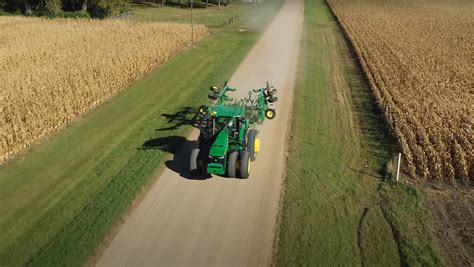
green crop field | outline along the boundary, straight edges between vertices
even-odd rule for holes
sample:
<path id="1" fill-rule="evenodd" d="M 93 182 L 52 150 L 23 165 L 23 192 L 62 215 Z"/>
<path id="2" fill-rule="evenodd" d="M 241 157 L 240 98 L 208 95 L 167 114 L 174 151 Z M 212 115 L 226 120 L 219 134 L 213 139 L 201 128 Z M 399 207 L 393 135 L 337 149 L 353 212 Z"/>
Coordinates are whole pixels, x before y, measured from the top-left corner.
<path id="1" fill-rule="evenodd" d="M 437 240 L 433 239 L 433 221 L 427 209 L 427 202 L 423 191 L 401 183 L 397 184 L 384 180 L 390 170 L 386 168 L 394 152 L 393 143 L 376 108 L 369 87 L 363 78 L 337 23 L 323 0 L 305 0 L 305 23 L 299 67 L 295 89 L 294 111 L 290 136 L 285 187 L 284 204 L 281 214 L 280 234 L 276 264 L 286 266 L 354 266 L 358 265 L 379 266 L 396 266 L 405 265 L 432 266 L 444 264 L 439 252 Z"/>
<path id="2" fill-rule="evenodd" d="M 54 265 L 72 266 L 84 263 L 148 182 L 157 169 L 169 155 L 166 151 L 174 152 L 191 127 L 169 127 L 169 117 L 163 114 L 175 114 L 189 107 L 195 107 L 199 102 L 203 102 L 209 85 L 220 84 L 231 75 L 280 6 L 280 2 L 276 1 L 257 8 L 246 9 L 241 13 L 243 20 L 230 25 L 218 27 L 216 32 L 201 42 L 193 49 L 182 52 L 172 60 L 106 103 L 70 125 L 48 140 L 0 168 L 0 251 L 0 266 L 31 265 L 49 266 Z M 160 16 L 161 9 L 151 9 L 147 13 L 149 17 L 157 10 L 156 16 Z M 208 13 L 208 21 L 212 20 L 213 13 Z M 239 28 L 248 28 L 243 33 Z M 228 12 L 234 12 L 231 5 Z"/>

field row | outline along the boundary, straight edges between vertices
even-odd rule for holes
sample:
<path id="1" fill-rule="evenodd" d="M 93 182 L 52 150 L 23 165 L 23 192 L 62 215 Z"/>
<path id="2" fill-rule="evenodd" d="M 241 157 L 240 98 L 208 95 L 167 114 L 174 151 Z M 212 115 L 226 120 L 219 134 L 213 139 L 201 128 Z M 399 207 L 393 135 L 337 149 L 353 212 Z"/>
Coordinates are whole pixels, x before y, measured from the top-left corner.
<path id="1" fill-rule="evenodd" d="M 363 0 L 354 1 L 338 0 L 329 0 L 329 4 L 348 35 L 352 43 L 372 87 L 379 106 L 396 137 L 401 148 L 410 175 L 419 179 L 434 179 L 454 182 L 458 179 L 464 182 L 472 181 L 473 161 L 472 73 L 472 55 L 474 40 L 474 2 L 461 0 L 453 2 L 420 0 L 408 3 L 395 1 Z"/>
<path id="2" fill-rule="evenodd" d="M 54 20 L 35 18 L 13 17 L 0 17 L 0 27 L 2 31 L 0 38 L 0 116 L 0 164 L 17 153 L 36 142 L 43 137 L 48 136 L 72 120 L 102 103 L 168 60 L 181 50 L 189 46 L 191 41 L 191 28 L 187 25 L 171 23 L 136 23 L 127 21 L 107 20 L 103 21 L 93 20 Z M 198 40 L 208 35 L 207 29 L 200 25 L 195 28 L 195 38 Z"/>

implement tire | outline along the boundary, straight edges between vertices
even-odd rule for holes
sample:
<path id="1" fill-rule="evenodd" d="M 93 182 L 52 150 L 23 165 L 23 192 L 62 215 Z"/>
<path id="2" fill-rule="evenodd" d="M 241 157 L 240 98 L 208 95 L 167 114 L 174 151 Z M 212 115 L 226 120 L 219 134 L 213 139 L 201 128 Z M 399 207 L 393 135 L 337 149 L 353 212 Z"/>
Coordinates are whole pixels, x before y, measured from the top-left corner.
<path id="1" fill-rule="evenodd" d="M 237 163 L 239 154 L 237 151 L 234 151 L 229 154 L 227 167 L 227 171 L 228 177 L 233 178 L 237 177 L 236 176 Z"/>
<path id="2" fill-rule="evenodd" d="M 251 165 L 250 157 L 250 153 L 247 151 L 241 151 L 240 154 L 240 178 L 242 179 L 246 179 L 249 177 L 250 173 L 250 163 Z"/>
<path id="3" fill-rule="evenodd" d="M 265 117 L 270 120 L 275 118 L 276 114 L 276 110 L 274 109 L 267 109 L 265 112 Z"/>

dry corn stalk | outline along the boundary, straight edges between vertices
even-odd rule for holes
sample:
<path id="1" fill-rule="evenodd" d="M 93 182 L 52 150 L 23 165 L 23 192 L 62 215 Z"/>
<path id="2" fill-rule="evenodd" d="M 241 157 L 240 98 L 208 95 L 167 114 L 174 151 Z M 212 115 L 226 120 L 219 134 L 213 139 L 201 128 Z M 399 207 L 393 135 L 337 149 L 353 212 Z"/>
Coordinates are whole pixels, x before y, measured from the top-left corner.
<path id="1" fill-rule="evenodd" d="M 171 23 L 136 23 L 128 21 L 110 20 L 85 20 L 59 19 L 55 20 L 36 18 L 14 17 L 0 17 L 0 164 L 17 153 L 37 142 L 41 138 L 50 135 L 69 122 L 107 100 L 175 55 L 184 48 L 191 44 L 191 28 L 187 25 Z M 198 40 L 208 35 L 207 29 L 200 25 L 195 28 L 195 39 Z"/>
<path id="2" fill-rule="evenodd" d="M 384 116 L 394 133 L 402 150 L 411 176 L 421 179 L 434 179 L 453 182 L 460 181 L 467 183 L 474 181 L 473 167 L 474 163 L 473 138 L 473 106 L 474 26 L 474 2 L 465 0 L 448 1 L 444 0 L 387 1 L 377 0 L 328 0 L 329 5 L 347 34 L 355 50 L 370 83 L 379 106 L 384 112 Z"/>

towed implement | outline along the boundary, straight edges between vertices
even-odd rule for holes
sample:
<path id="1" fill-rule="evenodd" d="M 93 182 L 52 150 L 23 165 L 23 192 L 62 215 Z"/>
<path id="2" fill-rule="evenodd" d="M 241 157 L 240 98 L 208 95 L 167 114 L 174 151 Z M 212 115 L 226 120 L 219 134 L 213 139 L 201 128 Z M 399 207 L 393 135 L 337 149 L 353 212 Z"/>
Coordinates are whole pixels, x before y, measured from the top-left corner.
<path id="1" fill-rule="evenodd" d="M 258 134 L 257 125 L 263 123 L 265 119 L 273 119 L 277 112 L 271 107 L 278 99 L 275 95 L 277 91 L 267 83 L 266 87 L 250 91 L 248 97 L 235 101 L 226 94 L 230 91 L 235 91 L 236 89 L 228 86 L 226 81 L 222 89 L 217 87 L 211 87 L 208 97 L 215 103 L 205 106 L 201 106 L 199 110 L 198 122 L 200 133 L 198 140 L 198 147 L 192 149 L 190 160 L 190 170 L 194 172 L 199 172 L 203 175 L 215 174 L 220 175 L 226 175 L 229 177 L 237 177 L 245 179 L 249 177 L 251 162 L 255 160 L 260 148 L 260 140 Z"/>

